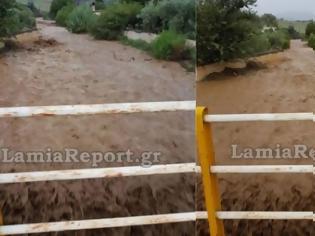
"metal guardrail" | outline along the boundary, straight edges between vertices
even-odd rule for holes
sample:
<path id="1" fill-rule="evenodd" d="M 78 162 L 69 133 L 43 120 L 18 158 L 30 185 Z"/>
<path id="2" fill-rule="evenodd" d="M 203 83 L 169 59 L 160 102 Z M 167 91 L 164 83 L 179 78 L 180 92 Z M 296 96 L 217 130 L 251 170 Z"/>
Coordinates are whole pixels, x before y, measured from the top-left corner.
<path id="1" fill-rule="evenodd" d="M 79 105 L 49 106 L 18 107 L 0 108 L 0 118 L 25 117 L 36 117 L 40 116 L 44 117 L 53 116 L 76 115 L 113 114 L 123 114 L 157 112 L 195 111 L 195 101 L 176 101 L 174 102 L 155 102 L 133 103 L 103 104 Z M 9 184 L 30 182 L 43 181 L 53 181 L 86 179 L 149 175 L 185 173 L 195 172 L 196 167 L 195 163 L 185 163 L 181 164 L 159 165 L 146 168 L 136 166 L 93 169 L 65 170 L 53 171 L 43 171 L 16 173 L 8 173 L 0 174 L 0 184 Z M 0 214 L 0 235 L 9 235 L 39 233 L 72 230 L 92 229 L 131 226 L 153 224 L 159 224 L 180 222 L 195 221 L 198 214 L 194 212 L 169 214 L 161 215 L 141 216 L 88 220 L 30 224 L 8 225 L 2 225 L 2 219 Z"/>
<path id="2" fill-rule="evenodd" d="M 224 236 L 223 219 L 270 219 L 281 220 L 285 219 L 314 220 L 314 212 L 265 212 L 257 211 L 249 212 L 221 211 L 220 200 L 217 183 L 216 174 L 223 174 L 232 173 L 236 174 L 253 173 L 287 173 L 304 174 L 309 173 L 314 174 L 314 167 L 310 165 L 270 165 L 236 166 L 221 166 L 215 165 L 214 150 L 212 142 L 210 122 L 262 121 L 314 120 L 314 113 L 264 114 L 206 115 L 206 109 L 198 107 L 196 111 L 196 132 L 198 144 L 198 154 L 201 166 L 197 166 L 196 163 L 188 163 L 161 165 L 155 165 L 149 168 L 145 168 L 137 166 L 90 169 L 45 171 L 14 173 L 6 173 L 0 174 L 0 184 L 8 184 L 43 181 L 56 181 L 133 176 L 187 173 L 202 173 L 207 212 L 193 212 L 157 215 L 125 217 L 102 219 L 44 223 L 11 225 L 2 225 L 0 214 L 0 235 L 6 235 L 39 233 L 61 231 L 119 227 L 194 221 L 200 219 L 208 219 L 211 235 Z M 175 102 L 156 102 L 113 104 L 73 105 L 0 108 L 0 118 L 13 117 L 55 116 L 72 115 L 119 114 L 149 112 L 159 112 L 192 111 L 196 109 L 196 101 L 177 101 Z"/>
<path id="3" fill-rule="evenodd" d="M 79 169 L 44 171 L 38 171 L 14 173 L 8 173 L 0 174 L 0 184 L 26 183 L 29 182 L 52 181 L 79 180 L 86 179 L 109 178 L 121 177 L 159 175 L 178 174 L 187 173 L 201 173 L 201 167 L 193 163 L 184 163 L 180 164 L 154 165 L 146 168 L 138 166 L 120 167 L 105 168 Z M 309 174 L 314 174 L 315 168 L 311 165 L 269 165 L 227 166 L 229 165 L 221 166 L 217 166 L 215 165 L 210 167 L 209 172 L 217 174 L 247 174 L 258 173 L 262 174 L 271 173 L 278 174 L 282 173 Z"/>
<path id="4" fill-rule="evenodd" d="M 197 107 L 196 112 L 196 131 L 198 155 L 201 166 L 204 191 L 206 205 L 210 232 L 211 236 L 225 236 L 223 220 L 248 219 L 246 220 L 256 219 L 291 220 L 314 220 L 314 214 L 312 211 L 304 212 L 294 212 L 290 211 L 284 212 L 260 212 L 256 211 L 246 212 L 242 211 L 232 212 L 234 211 L 226 212 L 221 211 L 221 203 L 218 185 L 217 174 L 228 173 L 240 174 L 263 173 L 271 173 L 275 174 L 279 173 L 302 174 L 311 174 L 315 175 L 315 170 L 313 165 L 266 165 L 232 166 L 216 166 L 213 142 L 211 132 L 211 127 L 210 123 L 215 122 L 238 122 L 261 121 L 315 121 L 314 113 L 291 113 L 269 114 L 238 114 L 216 115 L 208 115 L 206 107 Z"/>
<path id="5" fill-rule="evenodd" d="M 215 115 L 205 115 L 204 120 L 206 122 L 239 122 L 258 121 L 310 121 L 314 121 L 315 123 L 315 114 L 313 113 L 277 113 L 269 114 L 271 113 L 268 113 L 264 114 L 237 114 Z"/>
<path id="6" fill-rule="evenodd" d="M 173 102 L 154 102 L 132 103 L 101 104 L 79 105 L 72 105 L 50 106 L 43 106 L 21 107 L 0 108 L 0 118 L 9 117 L 22 117 L 45 116 L 52 116 L 75 115 L 85 115 L 108 114 L 121 114 L 132 113 L 155 112 L 163 112 L 186 111 L 193 111 L 195 108 L 195 101 L 177 101 Z"/>

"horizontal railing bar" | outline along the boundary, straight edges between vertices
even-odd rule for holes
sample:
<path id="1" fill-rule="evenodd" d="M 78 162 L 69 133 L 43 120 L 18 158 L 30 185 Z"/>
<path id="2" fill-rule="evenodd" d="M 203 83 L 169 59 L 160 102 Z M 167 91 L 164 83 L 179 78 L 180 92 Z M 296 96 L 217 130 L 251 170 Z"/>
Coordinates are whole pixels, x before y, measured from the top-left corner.
<path id="1" fill-rule="evenodd" d="M 173 223 L 190 222 L 207 219 L 207 211 L 201 211 L 199 212 L 178 213 L 168 214 L 124 217 L 99 219 L 88 220 L 68 221 L 58 222 L 42 223 L 28 224 L 8 225 L 0 226 L 0 235 L 10 235 L 25 234 L 40 233 L 55 232 L 77 230 L 97 229 L 108 228 L 138 226 Z M 314 216 L 313 212 L 278 212 L 254 211 L 250 212 L 240 211 L 218 211 L 216 216 L 220 219 L 225 220 L 242 220 L 240 219 L 249 220 L 314 220 Z"/>
<path id="2" fill-rule="evenodd" d="M 248 165 L 244 166 L 239 165 L 235 166 L 212 166 L 211 168 L 211 172 L 214 173 L 228 174 L 247 173 L 249 174 L 254 173 L 297 173 L 305 174 L 314 173 L 314 169 L 313 165 Z"/>
<path id="3" fill-rule="evenodd" d="M 281 211 L 277 212 L 255 211 L 249 212 L 241 211 L 221 211 L 217 212 L 217 214 L 218 219 L 227 220 L 239 220 L 243 219 L 250 220 L 313 220 L 314 216 L 313 212 L 309 211 L 309 212 L 285 212 Z"/>
<path id="4" fill-rule="evenodd" d="M 196 102 L 194 101 L 174 101 L 170 102 L 153 102 L 131 103 L 125 103 L 103 104 L 79 105 L 71 105 L 49 106 L 41 106 L 19 107 L 4 107 L 0 108 L 0 118 L 7 117 L 21 117 L 44 116 L 51 116 L 74 115 L 81 115 L 104 114 L 134 113 L 149 112 L 160 112 L 183 111 L 191 111 L 195 110 Z"/>
<path id="5" fill-rule="evenodd" d="M 207 115 L 204 117 L 204 121 L 207 122 L 236 122 L 255 121 L 314 121 L 314 113 L 273 113 L 275 114 L 269 113 L 271 114 L 265 113 L 267 114 L 235 114 L 213 115 Z"/>
<path id="6" fill-rule="evenodd" d="M 195 163 L 187 163 L 183 164 L 178 164 L 156 165 L 149 167 L 136 166 L 124 167 L 101 168 L 87 169 L 66 170 L 48 171 L 30 172 L 14 173 L 10 173 L 0 174 L 0 184 L 17 183 L 44 181 L 72 180 L 84 179 L 101 178 L 123 177 L 132 176 L 155 175 L 170 174 L 191 173 L 195 173 L 198 168 Z"/>
<path id="7" fill-rule="evenodd" d="M 24 224 L 14 225 L 0 226 L 0 235 L 14 235 L 19 234 L 42 233 L 53 232 L 66 231 L 77 230 L 96 229 L 107 228 L 136 226 L 175 223 L 185 222 L 196 221 L 196 212 L 189 212 L 187 213 L 164 214 L 158 215 L 138 216 L 114 218 L 102 219 L 88 220 L 72 221 L 56 222 L 46 223 Z"/>
<path id="8" fill-rule="evenodd" d="M 73 180 L 86 179 L 104 178 L 125 177 L 132 176 L 157 175 L 191 173 L 201 173 L 201 168 L 194 163 L 183 163 L 181 164 L 177 164 L 155 165 L 148 167 L 137 166 L 104 168 L 82 169 L 61 170 L 49 171 L 22 172 L 18 173 L 6 173 L 0 174 L 0 184 L 24 183 L 28 182 L 51 181 Z M 292 173 L 301 174 L 314 173 L 314 167 L 311 165 L 251 165 L 247 166 L 212 166 L 210 169 L 211 172 L 219 174 L 227 174 L 232 173 L 237 174 L 272 173 L 276 174 L 279 173 Z"/>

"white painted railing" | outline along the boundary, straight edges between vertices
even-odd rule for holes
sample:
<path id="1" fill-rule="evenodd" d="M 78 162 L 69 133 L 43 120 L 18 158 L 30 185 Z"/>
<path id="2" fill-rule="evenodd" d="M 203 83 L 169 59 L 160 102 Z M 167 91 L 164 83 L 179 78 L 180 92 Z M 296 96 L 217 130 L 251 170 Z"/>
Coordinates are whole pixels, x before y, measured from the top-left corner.
<path id="1" fill-rule="evenodd" d="M 163 112 L 186 111 L 193 111 L 195 108 L 195 101 L 176 101 L 174 102 L 154 102 L 132 103 L 103 104 L 79 105 L 46 106 L 20 107 L 0 108 L 0 118 L 7 117 L 21 117 L 44 116 L 52 116 L 75 115 L 83 115 L 106 114 L 134 113 L 153 112 Z"/>
<path id="2" fill-rule="evenodd" d="M 175 174 L 186 173 L 194 173 L 199 170 L 195 163 L 187 163 L 183 164 L 156 165 L 147 168 L 139 166 L 125 167 L 102 168 L 86 169 L 68 170 L 48 171 L 32 172 L 12 173 L 0 174 L 0 184 L 33 182 L 46 181 L 76 180 L 83 179 L 104 178 L 123 177 L 132 176 L 155 175 Z"/>
<path id="3" fill-rule="evenodd" d="M 132 103 L 108 104 L 75 105 L 53 106 L 20 107 L 0 108 L 0 118 L 47 116 L 80 115 L 111 114 L 161 112 L 190 111 L 194 111 L 196 105 L 195 101 L 176 101 L 174 102 L 154 102 Z M 158 165 L 147 168 L 136 166 L 93 169 L 66 170 L 52 171 L 43 171 L 16 173 L 10 173 L 0 174 L 0 184 L 9 184 L 30 182 L 43 181 L 72 180 L 98 178 L 104 178 L 134 176 L 185 173 L 194 173 L 198 167 L 193 163 L 180 164 Z M 88 220 L 59 222 L 30 224 L 8 225 L 0 226 L 0 235 L 8 235 L 38 233 L 88 229 L 106 228 L 130 226 L 153 224 L 158 224 L 193 221 L 196 221 L 196 215 L 193 211 L 192 213 L 184 213 L 144 216 L 139 216 L 116 218 Z"/>
<path id="4" fill-rule="evenodd" d="M 173 174 L 182 173 L 201 173 L 201 168 L 194 163 L 183 163 L 179 164 L 157 165 L 146 168 L 137 166 L 90 169 L 45 171 L 14 173 L 6 173 L 0 174 L 0 184 L 8 184 L 43 181 L 54 181 L 117 177 L 151 175 Z M 53 106 L 22 107 L 0 108 L 0 118 L 9 117 L 57 116 L 68 115 L 116 114 L 125 113 L 156 112 L 191 111 L 195 110 L 196 105 L 195 101 L 177 101 L 173 102 L 165 102 L 109 104 L 75 105 Z M 187 213 L 182 213 L 142 216 L 136 216 L 116 218 L 88 220 L 44 223 L 11 225 L 0 226 L 0 235 L 6 235 L 39 233 L 61 231 L 106 228 L 132 226 L 154 224 L 175 223 L 193 221 L 200 219 L 207 219 L 207 212 L 189 212 Z M 220 174 L 237 173 L 284 173 L 307 174 L 315 174 L 313 165 L 253 165 L 251 166 L 211 166 L 209 172 Z M 243 114 L 221 115 L 206 115 L 204 118 L 205 122 L 266 121 L 287 121 L 306 120 L 315 121 L 315 115 L 312 113 L 286 113 L 282 114 Z M 220 219 L 266 219 L 283 220 L 287 219 L 304 220 L 314 220 L 314 216 L 313 212 L 260 212 L 256 211 L 250 212 L 232 212 L 218 211 L 216 216 Z"/>
<path id="5" fill-rule="evenodd" d="M 62 170 L 50 171 L 44 171 L 12 173 L 8 173 L 0 174 L 0 184 L 26 183 L 27 182 L 52 181 L 76 180 L 83 179 L 108 178 L 133 176 L 156 175 L 178 174 L 187 173 L 201 173 L 201 168 L 194 163 L 185 163 L 181 164 L 154 165 L 146 168 L 139 166 L 121 167 L 103 168 L 81 169 Z M 314 167 L 311 165 L 249 165 L 245 166 L 213 166 L 209 169 L 212 173 L 221 174 L 249 174 L 256 173 L 265 174 L 269 173 L 314 174 Z"/>
<path id="6" fill-rule="evenodd" d="M 236 122 L 257 121 L 314 121 L 315 123 L 315 114 L 313 113 L 267 113 L 265 114 L 236 114 L 214 115 L 206 115 L 204 119 L 205 121 L 206 122 Z"/>
<path id="7" fill-rule="evenodd" d="M 237 165 L 231 166 L 217 166 L 213 165 L 215 157 L 210 155 L 213 151 L 212 139 L 211 135 L 204 135 L 205 130 L 210 131 L 210 125 L 206 123 L 219 122 L 235 122 L 278 121 L 310 121 L 315 122 L 315 113 L 293 113 L 263 114 L 237 114 L 215 115 L 204 115 L 205 110 L 204 106 L 197 109 L 197 127 L 199 127 L 202 138 L 200 138 L 199 143 L 202 149 L 199 153 L 199 158 L 203 161 L 203 165 L 208 164 L 204 160 L 207 156 L 211 156 L 210 176 L 217 181 L 217 176 L 213 174 L 258 174 L 269 173 L 276 174 L 280 173 L 303 174 L 310 174 L 315 175 L 315 170 L 314 165 L 253 165 L 241 166 Z M 224 234 L 224 226 L 222 220 L 311 220 L 315 221 L 315 217 L 314 212 L 310 211 L 300 212 L 287 211 L 283 212 L 259 211 L 252 211 L 248 212 L 242 211 L 217 211 L 221 208 L 221 204 L 216 201 L 220 196 L 219 191 L 213 181 L 211 186 L 209 183 L 204 187 L 207 206 L 207 210 L 209 214 L 208 220 L 211 234 L 218 235 Z M 205 166 L 203 166 L 203 177 L 209 175 L 205 170 Z M 210 149 L 206 149 L 204 143 L 208 143 L 209 141 Z M 202 121 L 203 125 L 199 125 Z"/>
<path id="8" fill-rule="evenodd" d="M 193 222 L 197 220 L 202 220 L 207 219 L 207 212 L 188 212 L 186 213 L 180 213 L 156 215 L 138 216 L 114 218 L 74 221 L 55 222 L 45 223 L 25 224 L 1 226 L 0 229 L 0 235 L 10 235 L 38 233 L 57 232 L 62 231 L 81 230 L 107 228 L 124 227 L 149 225 L 164 224 L 172 223 Z M 247 219 L 248 220 L 266 219 L 279 220 L 314 220 L 314 216 L 313 212 L 265 212 L 261 211 L 251 212 L 230 212 L 220 211 L 216 213 L 219 219 L 226 220 Z"/>

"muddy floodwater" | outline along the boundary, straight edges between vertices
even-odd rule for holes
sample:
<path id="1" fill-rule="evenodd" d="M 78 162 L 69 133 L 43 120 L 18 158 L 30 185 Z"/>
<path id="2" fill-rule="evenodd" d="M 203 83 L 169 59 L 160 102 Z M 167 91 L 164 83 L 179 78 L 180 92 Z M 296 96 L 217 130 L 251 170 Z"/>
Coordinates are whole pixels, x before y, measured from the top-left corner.
<path id="1" fill-rule="evenodd" d="M 214 75 L 210 78 L 197 84 L 197 100 L 200 105 L 207 106 L 210 113 L 217 114 L 250 113 L 277 113 L 300 112 L 314 112 L 315 102 L 315 56 L 314 51 L 306 46 L 300 41 L 291 41 L 291 49 L 280 53 L 268 55 L 256 58 L 261 67 L 238 71 L 227 71 L 223 73 Z M 220 185 L 223 201 L 223 210 L 246 211 L 314 211 L 313 175 L 299 174 L 286 174 L 260 175 L 244 175 L 220 176 Z M 216 160 L 218 164 L 244 165 L 257 164 L 313 164 L 313 159 L 277 160 L 231 159 L 231 145 L 236 144 L 243 148 L 249 147 L 258 148 L 275 148 L 278 143 L 283 147 L 291 147 L 297 144 L 303 144 L 311 148 L 315 148 L 315 127 L 313 122 L 297 122 L 283 122 L 221 123 L 213 124 L 214 141 L 216 150 Z M 228 235 L 311 235 L 314 230 L 314 223 L 310 221 L 277 221 L 226 221 L 225 225 Z M 200 221 L 199 231 L 204 233 L 206 226 Z M 199 208 L 202 208 L 202 195 L 200 192 L 198 202 Z"/>
<path id="2" fill-rule="evenodd" d="M 97 41 L 86 35 L 77 35 L 69 33 L 63 28 L 41 23 L 37 32 L 29 33 L 18 36 L 19 48 L 1 55 L 0 60 L 0 107 L 51 105 L 86 104 L 195 100 L 194 73 L 188 72 L 177 63 L 156 60 L 139 50 L 123 45 L 118 42 Z M 0 185 L 0 204 L 6 225 L 13 224 L 47 222 L 105 218 L 194 211 L 194 191 L 195 179 L 194 175 L 170 175 L 166 176 L 136 177 L 90 180 Z M 81 151 L 109 151 L 116 152 L 130 150 L 138 155 L 145 151 L 161 152 L 159 163 L 176 163 L 195 162 L 194 129 L 194 112 L 163 113 L 118 115 L 97 115 L 69 117 L 5 118 L 0 120 L 0 146 L 16 151 L 36 151 L 50 148 L 57 151 L 66 148 L 75 148 Z M 47 235 L 164 235 L 194 235 L 194 223 L 179 224 L 150 226 L 88 231 L 53 233 Z M 28 171 L 91 168 L 91 163 L 43 164 L 23 164 L 1 164 L 0 169 L 1 173 Z M 137 163 L 102 163 L 97 167 L 137 165 Z"/>

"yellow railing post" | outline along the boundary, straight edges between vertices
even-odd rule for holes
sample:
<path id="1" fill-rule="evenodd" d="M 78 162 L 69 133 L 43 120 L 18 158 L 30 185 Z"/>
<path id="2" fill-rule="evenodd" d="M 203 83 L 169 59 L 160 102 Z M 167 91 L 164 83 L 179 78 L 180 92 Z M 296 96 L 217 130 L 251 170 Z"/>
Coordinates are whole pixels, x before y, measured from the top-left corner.
<path id="1" fill-rule="evenodd" d="M 0 226 L 3 225 L 4 225 L 3 214 L 2 215 L 2 210 L 0 207 Z M 5 236 L 1 234 L 0 234 L 0 236 Z"/>
<path id="2" fill-rule="evenodd" d="M 220 194 L 219 192 L 217 179 L 216 175 L 210 172 L 210 167 L 215 164 L 214 150 L 210 123 L 204 123 L 204 115 L 207 114 L 207 109 L 204 107 L 197 107 L 196 112 L 196 133 L 197 145 L 199 161 L 201 166 L 205 200 L 208 215 L 208 219 L 210 231 L 210 236 L 224 236 L 224 228 L 223 221 L 216 217 L 216 212 L 221 210 Z"/>

